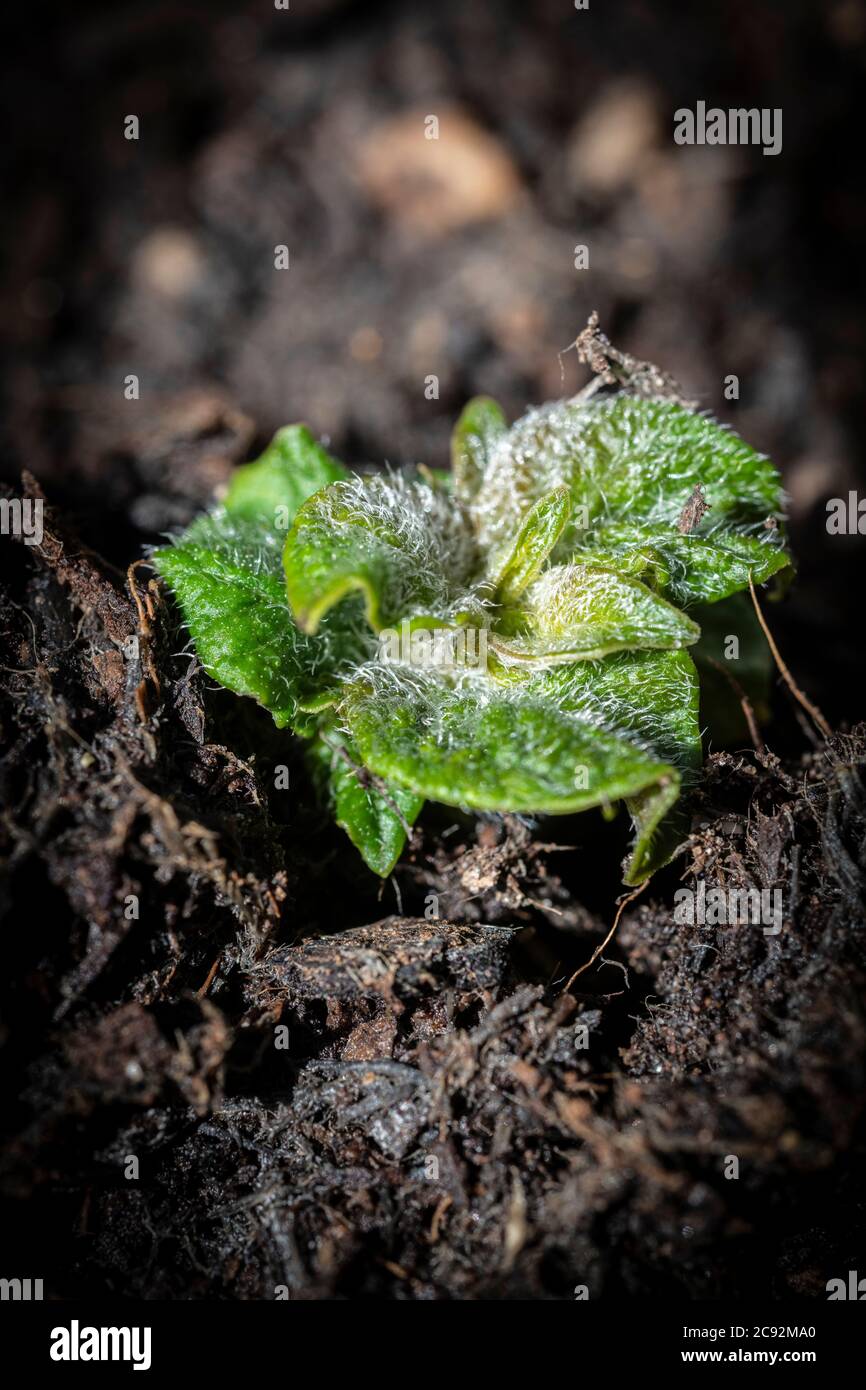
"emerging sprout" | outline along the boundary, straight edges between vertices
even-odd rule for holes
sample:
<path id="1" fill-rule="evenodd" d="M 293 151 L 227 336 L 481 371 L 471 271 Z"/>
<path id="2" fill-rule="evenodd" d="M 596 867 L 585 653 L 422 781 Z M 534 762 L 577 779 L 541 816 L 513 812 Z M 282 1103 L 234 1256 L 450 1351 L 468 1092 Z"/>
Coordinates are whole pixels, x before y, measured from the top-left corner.
<path id="1" fill-rule="evenodd" d="M 342 468 L 301 425 L 282 429 L 259 460 L 237 469 L 222 508 L 196 520 L 175 544 L 156 550 L 153 563 L 174 592 L 205 670 L 224 686 L 257 701 L 303 738 L 339 821 L 374 871 L 389 874 L 425 799 L 480 811 L 562 813 L 626 802 L 636 829 L 624 881 L 636 885 L 669 857 L 683 833 L 681 793 L 698 775 L 701 763 L 698 675 L 690 652 L 706 623 L 717 656 L 725 633 L 748 635 L 749 611 L 735 595 L 790 565 L 781 531 L 781 486 L 773 466 L 727 429 L 667 398 L 638 398 L 623 392 L 554 403 L 531 411 L 509 428 L 497 404 L 482 397 L 467 405 L 454 432 L 451 474 L 357 476 Z"/>

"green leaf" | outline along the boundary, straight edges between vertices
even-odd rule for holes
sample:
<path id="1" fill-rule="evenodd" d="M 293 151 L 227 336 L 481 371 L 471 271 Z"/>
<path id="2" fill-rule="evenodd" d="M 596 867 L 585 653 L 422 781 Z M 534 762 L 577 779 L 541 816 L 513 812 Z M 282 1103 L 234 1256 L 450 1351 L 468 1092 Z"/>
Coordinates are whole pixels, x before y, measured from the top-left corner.
<path id="1" fill-rule="evenodd" d="M 315 633 L 324 614 L 348 595 L 359 591 L 363 595 L 368 621 L 377 632 L 416 615 L 432 615 L 447 623 L 449 612 L 467 601 L 466 585 L 477 564 L 474 540 L 465 515 L 449 496 L 420 483 L 408 483 L 401 479 L 378 476 L 335 484 L 309 499 L 300 509 L 286 541 L 283 559 L 289 603 L 304 631 Z"/>
<path id="2" fill-rule="evenodd" d="M 528 512 L 516 536 L 509 555 L 496 580 L 496 601 L 501 604 L 510 604 L 516 601 L 536 576 L 555 545 L 568 520 L 572 505 L 569 490 L 561 486 L 541 498 Z"/>
<path id="3" fill-rule="evenodd" d="M 580 712 L 585 719 L 599 720 L 639 747 L 649 751 L 675 768 L 675 783 L 664 780 L 627 796 L 626 803 L 635 825 L 635 839 L 625 877 L 626 884 L 635 884 L 666 862 L 688 829 L 686 804 L 676 800 L 696 783 L 703 763 L 698 715 L 699 689 L 696 669 L 688 651 L 642 651 L 618 653 L 595 665 L 581 662 L 535 674 L 528 684 L 565 711 Z"/>
<path id="4" fill-rule="evenodd" d="M 419 671 L 396 673 L 368 668 L 369 676 L 352 683 L 340 708 L 366 765 L 383 776 L 438 802 L 487 811 L 568 812 L 610 802 L 640 789 L 673 770 L 596 724 L 559 709 L 522 685 L 488 694 L 468 685 L 458 691 Z M 576 783 L 576 771 L 589 768 L 589 787 Z"/>
<path id="5" fill-rule="evenodd" d="M 687 653 L 640 652 L 613 657 L 595 667 L 582 663 L 507 681 L 499 690 L 480 687 L 475 681 L 453 689 L 427 674 L 370 667 L 350 686 L 340 709 L 365 764 L 383 777 L 440 802 L 477 810 L 564 813 L 628 799 L 636 825 L 636 838 L 626 882 L 638 882 L 667 857 L 671 845 L 657 834 L 659 823 L 677 799 L 683 777 L 692 776 L 700 763 L 696 675 Z"/>
<path id="6" fill-rule="evenodd" d="M 482 549 L 502 547 L 535 503 L 556 487 L 568 487 L 575 509 L 553 555 L 558 560 L 574 559 L 620 570 L 643 579 L 679 605 L 722 598 L 747 584 L 749 567 L 758 583 L 789 563 L 779 529 L 767 529 L 765 521 L 781 516 L 782 494 L 774 467 L 729 430 L 672 402 L 619 395 L 582 402 L 560 402 L 531 411 L 494 440 L 484 459 L 482 480 L 471 495 L 471 511 Z M 710 508 L 690 534 L 678 530 L 683 509 L 699 484 Z"/>
<path id="7" fill-rule="evenodd" d="M 507 420 L 500 406 L 489 397 L 481 396 L 473 399 L 464 407 L 452 434 L 451 448 L 452 466 L 456 495 L 467 503 L 476 495 L 486 475 L 492 450 L 496 442 L 507 430 Z"/>
<path id="8" fill-rule="evenodd" d="M 222 511 L 197 519 L 176 544 L 155 550 L 152 562 L 175 595 L 200 660 L 208 674 L 236 694 L 252 697 L 271 712 L 278 727 L 309 723 L 301 717 L 305 709 L 316 709 L 336 699 L 341 674 L 371 654 L 372 646 L 359 611 L 345 612 L 321 639 L 311 639 L 299 631 L 286 604 L 279 543 L 275 534 L 254 522 L 237 520 Z"/>
<path id="9" fill-rule="evenodd" d="M 522 681 L 525 688 L 557 703 L 558 707 L 602 724 L 677 766 L 686 785 L 696 781 L 702 761 L 698 713 L 699 691 L 696 668 L 688 651 L 645 651 L 616 653 L 597 663 L 579 662 L 533 673 Z"/>
<path id="10" fill-rule="evenodd" d="M 387 877 L 393 870 L 407 840 L 407 826 L 411 827 L 423 807 L 424 797 L 400 787 L 389 785 L 366 771 L 359 755 L 345 734 L 332 725 L 326 725 L 310 746 L 308 752 L 316 779 L 330 802 L 336 820 L 359 851 L 370 869 L 382 877 Z"/>
<path id="11" fill-rule="evenodd" d="M 300 506 L 319 489 L 350 476 L 347 470 L 316 441 L 306 426 L 297 424 L 279 430 L 267 448 L 257 460 L 241 466 L 234 471 L 224 503 L 226 513 L 240 521 L 252 521 L 274 530 L 287 532 Z"/>
<path id="12" fill-rule="evenodd" d="M 505 660 L 546 665 L 573 660 L 596 660 L 617 651 L 632 648 L 674 649 L 697 642 L 701 629 L 687 616 L 639 582 L 609 571 L 576 564 L 551 567 L 528 590 L 525 605 L 519 614 L 511 615 L 509 626 L 515 635 L 491 636 L 491 647 Z"/>
<path id="13" fill-rule="evenodd" d="M 577 544 L 574 556 L 636 575 L 680 605 L 691 605 L 697 602 L 711 604 L 724 599 L 748 586 L 750 571 L 755 584 L 762 583 L 791 565 L 789 555 L 769 538 L 766 531 L 754 535 L 722 528 L 707 534 L 681 534 L 653 525 L 610 525 L 604 529 L 600 544 Z"/>

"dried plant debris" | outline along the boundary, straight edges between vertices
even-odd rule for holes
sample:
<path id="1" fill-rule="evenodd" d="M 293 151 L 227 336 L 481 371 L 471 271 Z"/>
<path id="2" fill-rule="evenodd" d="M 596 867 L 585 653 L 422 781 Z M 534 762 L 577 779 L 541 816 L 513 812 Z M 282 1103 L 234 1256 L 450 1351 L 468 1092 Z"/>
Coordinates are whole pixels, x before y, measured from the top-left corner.
<path id="1" fill-rule="evenodd" d="M 585 327 L 570 346 L 576 350 L 579 361 L 589 366 L 596 376 L 586 389 L 589 395 L 601 386 L 613 386 L 622 388 L 633 395 L 651 398 L 667 398 L 690 410 L 696 409 L 698 402 L 687 397 L 675 379 L 653 363 L 641 360 L 616 348 L 600 329 L 598 312 L 592 311 Z"/>

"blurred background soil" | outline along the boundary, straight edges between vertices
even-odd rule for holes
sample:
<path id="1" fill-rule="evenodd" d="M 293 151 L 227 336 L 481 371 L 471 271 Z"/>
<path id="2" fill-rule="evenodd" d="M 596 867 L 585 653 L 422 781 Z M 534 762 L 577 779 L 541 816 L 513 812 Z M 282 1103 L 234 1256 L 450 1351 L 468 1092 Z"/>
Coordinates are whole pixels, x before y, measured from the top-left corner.
<path id="1" fill-rule="evenodd" d="M 412 3 L 118 3 L 3 16 L 2 476 L 17 493 L 25 469 L 50 502 L 41 551 L 4 542 L 5 938 L 4 1037 L 10 1093 L 5 1193 L 9 1249 L 57 1295 L 271 1297 L 279 1284 L 296 1296 L 569 1297 L 578 1282 L 600 1292 L 821 1296 L 824 1280 L 862 1263 L 863 1211 L 854 1176 L 863 1145 L 862 738 L 845 734 L 863 713 L 862 536 L 828 536 L 825 501 L 864 490 L 862 254 L 866 208 L 859 143 L 866 48 L 866 3 L 747 0 L 697 6 L 624 0 L 576 12 L 566 0 Z M 384 898 L 316 808 L 295 755 L 262 715 L 213 690 L 186 654 L 171 609 L 144 569 L 124 574 L 162 532 L 186 523 L 281 424 L 302 419 L 349 464 L 447 463 L 450 425 L 469 395 L 492 393 L 511 416 L 585 382 L 570 344 L 593 308 L 617 345 L 674 373 L 693 397 L 778 462 L 788 494 L 798 581 L 771 620 L 794 674 L 843 734 L 830 751 L 814 746 L 780 687 L 767 742 L 785 761 L 727 753 L 713 763 L 690 856 L 626 916 L 613 964 L 582 975 L 583 995 L 557 994 L 609 926 L 625 832 L 587 818 L 538 826 L 481 824 L 433 811 Z M 670 894 L 681 873 L 727 884 L 784 885 L 791 912 L 784 941 L 671 927 Z M 696 104 L 783 108 L 783 149 L 675 146 L 672 113 Z M 269 768 L 292 763 L 291 804 L 275 798 Z M 742 1183 L 725 1181 L 720 1163 L 733 1152 L 749 1167 Z M 129 1153 L 143 1158 L 137 1189 L 115 1176 Z M 439 935 L 422 916 L 430 891 L 442 899 Z M 572 1030 L 586 1014 L 593 1043 L 575 1055 Z M 281 1019 L 290 1027 L 286 1061 L 272 1046 Z M 288 246 L 290 270 L 274 269 L 275 246 Z M 140 400 L 124 399 L 127 375 L 140 378 Z M 129 893 L 141 899 L 140 919 L 122 915 Z M 128 115 L 139 117 L 139 140 L 123 138 Z"/>

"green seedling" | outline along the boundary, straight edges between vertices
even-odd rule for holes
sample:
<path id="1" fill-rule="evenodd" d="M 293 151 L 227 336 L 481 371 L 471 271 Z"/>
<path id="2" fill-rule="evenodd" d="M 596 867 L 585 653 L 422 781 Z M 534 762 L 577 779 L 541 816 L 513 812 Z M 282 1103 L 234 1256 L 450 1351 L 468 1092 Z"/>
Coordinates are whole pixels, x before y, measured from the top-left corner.
<path id="1" fill-rule="evenodd" d="M 339 821 L 375 873 L 389 875 L 425 799 L 476 811 L 559 814 L 625 803 L 635 827 L 624 882 L 637 885 L 668 859 L 684 833 L 684 796 L 699 777 L 702 760 L 698 670 L 689 649 L 711 662 L 726 632 L 750 634 L 742 592 L 790 565 L 783 541 L 780 482 L 774 467 L 733 433 L 675 401 L 619 393 L 558 402 L 532 410 L 510 427 L 496 403 L 483 397 L 468 404 L 454 430 L 451 471 L 361 476 L 344 468 L 299 424 L 280 430 L 261 458 L 236 470 L 223 504 L 153 555 L 153 563 L 176 597 L 200 661 L 215 681 L 269 709 L 276 723 L 307 740 L 310 761 Z"/>

